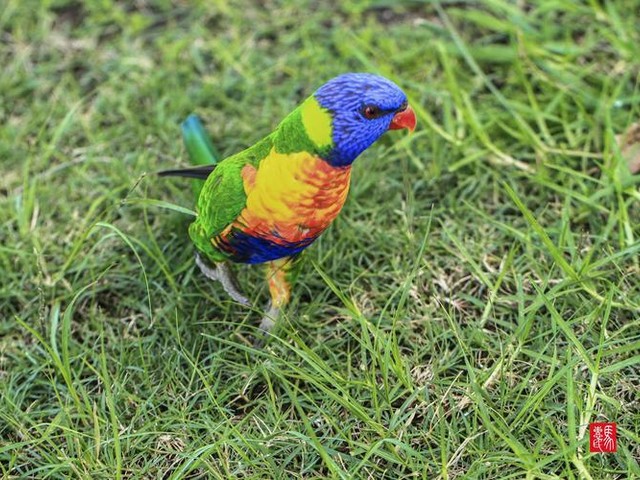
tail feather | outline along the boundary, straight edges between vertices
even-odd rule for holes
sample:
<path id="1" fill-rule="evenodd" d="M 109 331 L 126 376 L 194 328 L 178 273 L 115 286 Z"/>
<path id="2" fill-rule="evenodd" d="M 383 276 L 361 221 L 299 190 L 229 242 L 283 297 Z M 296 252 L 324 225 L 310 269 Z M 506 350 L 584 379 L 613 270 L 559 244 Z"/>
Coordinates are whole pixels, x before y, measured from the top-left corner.
<path id="1" fill-rule="evenodd" d="M 200 119 L 197 115 L 191 114 L 181 125 L 183 140 L 190 158 L 193 165 L 209 165 L 218 163 L 220 156 L 216 150 Z"/>
<path id="2" fill-rule="evenodd" d="M 193 178 L 201 180 L 206 180 L 210 174 L 216 167 L 221 157 L 216 150 L 201 121 L 197 115 L 191 114 L 181 125 L 183 140 L 191 162 L 194 166 L 181 169 L 168 169 L 156 173 L 160 176 L 176 176 Z M 197 199 L 204 183 L 200 181 L 194 183 L 193 190 Z"/>
<path id="3" fill-rule="evenodd" d="M 198 179 L 206 180 L 210 174 L 216 167 L 218 165 L 212 164 L 208 165 L 203 165 L 195 167 L 191 167 L 179 169 L 174 169 L 164 170 L 156 173 L 160 176 L 173 176 L 186 177 Z"/>

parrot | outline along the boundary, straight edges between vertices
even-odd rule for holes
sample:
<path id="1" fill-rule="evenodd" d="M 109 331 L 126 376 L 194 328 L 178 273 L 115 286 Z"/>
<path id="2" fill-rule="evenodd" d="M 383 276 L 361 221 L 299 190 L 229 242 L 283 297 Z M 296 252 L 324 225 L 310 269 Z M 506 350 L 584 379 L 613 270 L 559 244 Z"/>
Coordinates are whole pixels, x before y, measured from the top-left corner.
<path id="1" fill-rule="evenodd" d="M 416 115 L 408 102 L 406 94 L 392 81 L 379 75 L 368 73 L 344 73 L 326 82 L 281 121 L 275 130 L 249 148 L 221 160 L 198 117 L 192 114 L 182 124 L 183 141 L 194 166 L 157 172 L 162 176 L 181 176 L 199 179 L 195 220 L 189 225 L 188 234 L 195 247 L 195 264 L 208 279 L 218 282 L 232 299 L 246 306 L 252 305 L 239 286 L 230 264 L 265 264 L 270 300 L 259 327 L 264 333 L 272 329 L 283 308 L 290 302 L 293 267 L 300 254 L 326 230 L 342 209 L 349 192 L 352 162 L 388 130 L 407 129 L 412 133 L 416 126 Z"/>

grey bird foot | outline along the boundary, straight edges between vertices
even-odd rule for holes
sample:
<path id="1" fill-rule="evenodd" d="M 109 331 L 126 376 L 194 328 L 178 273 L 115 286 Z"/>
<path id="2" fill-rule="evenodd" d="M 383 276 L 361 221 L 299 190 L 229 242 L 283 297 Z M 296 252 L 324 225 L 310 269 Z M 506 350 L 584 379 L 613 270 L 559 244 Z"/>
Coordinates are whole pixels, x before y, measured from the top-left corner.
<path id="1" fill-rule="evenodd" d="M 220 282 L 225 291 L 232 299 L 241 304 L 247 306 L 251 306 L 250 301 L 243 295 L 233 272 L 227 263 L 222 262 L 214 264 L 214 268 L 208 265 L 198 252 L 196 255 L 196 263 L 202 273 L 211 280 Z"/>
<path id="2" fill-rule="evenodd" d="M 279 316 L 281 308 L 273 306 L 270 301 L 263 317 L 259 326 L 259 333 L 255 337 L 252 345 L 256 348 L 262 348 L 269 333 L 272 329 L 274 327 L 275 323 Z"/>
<path id="3" fill-rule="evenodd" d="M 265 333 L 270 332 L 279 316 L 280 312 L 280 308 L 272 305 L 270 302 L 259 326 L 260 330 Z"/>

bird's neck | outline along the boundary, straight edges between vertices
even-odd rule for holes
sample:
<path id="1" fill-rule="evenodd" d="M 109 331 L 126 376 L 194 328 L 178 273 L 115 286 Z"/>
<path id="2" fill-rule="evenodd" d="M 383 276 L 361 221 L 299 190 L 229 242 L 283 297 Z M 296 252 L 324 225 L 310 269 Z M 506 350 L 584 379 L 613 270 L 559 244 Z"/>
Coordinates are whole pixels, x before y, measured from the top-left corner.
<path id="1" fill-rule="evenodd" d="M 333 167 L 348 167 L 361 152 L 353 149 L 346 151 L 337 147 L 334 143 L 333 136 L 333 125 L 331 113 L 319 105 L 316 98 L 311 96 L 283 120 L 273 134 L 273 142 L 277 152 L 284 153 L 306 152 L 323 160 Z"/>

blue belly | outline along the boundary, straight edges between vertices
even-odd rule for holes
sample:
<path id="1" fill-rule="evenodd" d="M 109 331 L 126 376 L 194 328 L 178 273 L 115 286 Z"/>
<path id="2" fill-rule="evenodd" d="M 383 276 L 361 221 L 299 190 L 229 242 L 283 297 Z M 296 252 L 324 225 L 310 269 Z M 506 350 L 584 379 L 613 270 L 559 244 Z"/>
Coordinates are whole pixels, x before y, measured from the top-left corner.
<path id="1" fill-rule="evenodd" d="M 303 241 L 294 243 L 284 242 L 276 243 L 270 240 L 252 236 L 246 233 L 239 231 L 234 231 L 231 235 L 217 243 L 217 247 L 228 255 L 232 261 L 240 263 L 257 264 L 271 261 L 286 257 L 295 255 L 301 252 L 313 242 L 315 238 L 306 239 Z"/>

